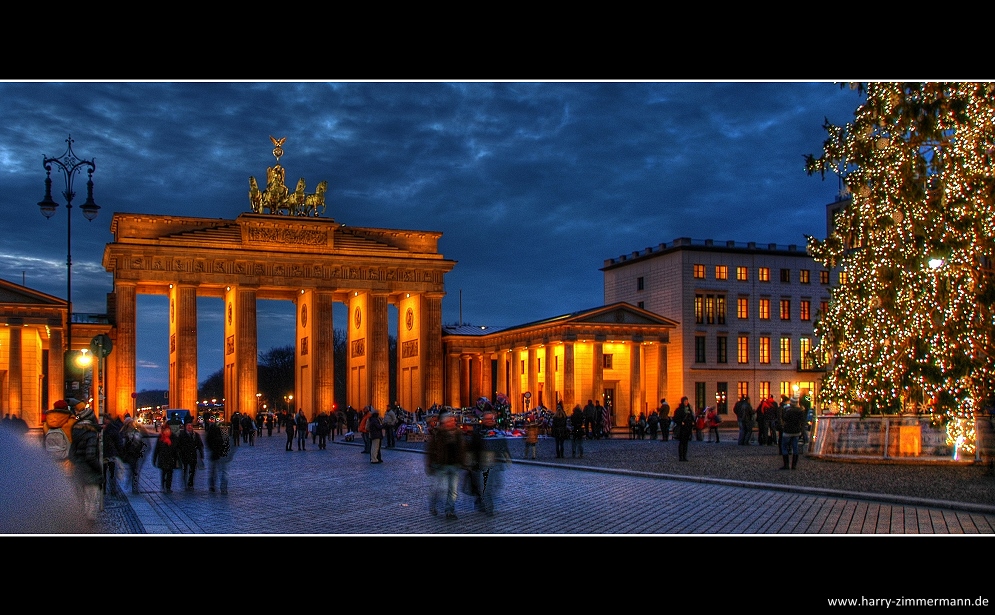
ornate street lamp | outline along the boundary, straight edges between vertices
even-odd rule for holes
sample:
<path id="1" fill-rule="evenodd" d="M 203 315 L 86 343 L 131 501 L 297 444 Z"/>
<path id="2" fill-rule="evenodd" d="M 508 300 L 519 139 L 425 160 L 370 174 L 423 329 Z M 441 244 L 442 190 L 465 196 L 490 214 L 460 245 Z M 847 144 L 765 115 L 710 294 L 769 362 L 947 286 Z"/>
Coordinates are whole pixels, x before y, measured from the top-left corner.
<path id="1" fill-rule="evenodd" d="M 78 158 L 72 149 L 73 140 L 70 135 L 66 141 L 68 145 L 66 152 L 60 157 L 56 158 L 45 157 L 43 163 L 46 173 L 44 199 L 37 204 L 45 218 L 51 218 L 56 212 L 58 205 L 52 198 L 51 189 L 52 182 L 51 178 L 52 164 L 57 165 L 65 177 L 65 189 L 62 193 L 66 200 L 67 216 L 67 314 L 66 337 L 66 354 L 72 353 L 72 326 L 73 316 L 71 291 L 72 285 L 71 226 L 72 201 L 75 196 L 73 185 L 76 174 L 85 167 L 88 173 L 87 192 L 87 200 L 81 207 L 84 216 L 89 222 L 96 218 L 100 208 L 93 200 L 93 188 L 92 175 L 95 169 L 94 159 L 86 160 Z M 64 386 L 66 396 L 71 394 L 68 384 L 69 380 L 67 376 Z"/>

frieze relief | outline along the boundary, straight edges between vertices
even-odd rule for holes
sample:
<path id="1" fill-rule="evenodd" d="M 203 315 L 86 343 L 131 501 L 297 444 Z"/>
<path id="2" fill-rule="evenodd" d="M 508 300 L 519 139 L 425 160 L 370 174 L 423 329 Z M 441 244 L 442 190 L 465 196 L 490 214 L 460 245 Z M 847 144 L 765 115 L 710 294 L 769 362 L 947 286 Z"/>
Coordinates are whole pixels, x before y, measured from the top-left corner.
<path id="1" fill-rule="evenodd" d="M 361 338 L 363 339 L 354 340 L 351 345 L 351 357 L 360 357 L 365 356 L 365 338 Z"/>
<path id="2" fill-rule="evenodd" d="M 250 242 L 263 243 L 275 243 L 295 245 L 315 245 L 319 246 L 328 244 L 328 231 L 305 229 L 273 228 L 265 228 L 252 226 L 247 229 L 247 235 Z"/>
<path id="3" fill-rule="evenodd" d="M 419 348 L 417 339 L 408 341 L 402 343 L 402 358 L 408 358 L 417 357 Z"/>

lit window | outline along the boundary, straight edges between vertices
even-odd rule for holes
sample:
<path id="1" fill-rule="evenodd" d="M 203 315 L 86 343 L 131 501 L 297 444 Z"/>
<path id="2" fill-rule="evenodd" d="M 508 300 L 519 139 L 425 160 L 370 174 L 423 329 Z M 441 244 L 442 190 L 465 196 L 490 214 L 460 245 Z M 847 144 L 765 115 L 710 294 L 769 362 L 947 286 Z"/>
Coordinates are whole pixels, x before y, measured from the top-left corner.
<path id="1" fill-rule="evenodd" d="M 770 271 L 768 267 L 759 267 L 758 270 L 758 280 L 761 282 L 770 282 Z"/>
<path id="2" fill-rule="evenodd" d="M 739 281 L 748 281 L 748 271 L 747 267 L 743 266 L 736 266 L 736 279 Z"/>
<path id="3" fill-rule="evenodd" d="M 800 369 L 812 369 L 814 366 L 814 361 L 810 355 L 811 347 L 811 340 L 807 337 L 801 337 L 799 341 L 800 343 L 799 349 L 800 365 Z"/>
<path id="4" fill-rule="evenodd" d="M 699 324 L 704 324 L 704 299 L 703 295 L 695 295 L 694 302 L 695 323 Z"/>
<path id="5" fill-rule="evenodd" d="M 727 363 L 727 336 L 717 336 L 717 363 Z"/>
<path id="6" fill-rule="evenodd" d="M 791 341 L 791 337 L 780 337 L 780 364 L 789 364 L 792 362 L 791 355 L 792 357 Z"/>
<path id="7" fill-rule="evenodd" d="M 717 323 L 721 324 L 725 324 L 726 320 L 726 297 L 721 295 L 716 298 L 716 317 Z"/>
<path id="8" fill-rule="evenodd" d="M 695 363 L 705 363 L 706 359 L 705 348 L 706 348 L 704 336 L 695 336 Z"/>
<path id="9" fill-rule="evenodd" d="M 759 339 L 758 353 L 759 363 L 764 364 L 770 364 L 771 356 L 771 343 L 770 337 L 762 336 Z"/>
<path id="10" fill-rule="evenodd" d="M 705 279 L 705 264 L 693 264 L 693 277 L 697 279 Z"/>
<path id="11" fill-rule="evenodd" d="M 800 283 L 805 284 L 810 284 L 810 271 L 806 269 L 802 269 L 800 272 Z"/>
<path id="12" fill-rule="evenodd" d="M 714 324 L 715 320 L 715 303 L 714 296 L 710 295 L 706 295 L 705 300 L 705 318 L 706 324 Z"/>
<path id="13" fill-rule="evenodd" d="M 759 395 L 758 399 L 766 399 L 770 394 L 770 381 L 762 381 L 758 383 L 758 391 Z"/>
<path id="14" fill-rule="evenodd" d="M 790 274 L 791 270 L 782 268 L 780 271 L 780 281 L 783 283 L 790 283 Z"/>
<path id="15" fill-rule="evenodd" d="M 715 280 L 728 280 L 728 267 L 725 265 L 716 265 L 715 270 Z"/>
<path id="16" fill-rule="evenodd" d="M 790 320 L 791 316 L 790 311 L 790 299 L 780 299 L 780 320 Z"/>
<path id="17" fill-rule="evenodd" d="M 824 301 L 820 301 L 820 306 L 819 310 L 824 317 L 828 312 L 828 301 L 822 300 Z"/>
<path id="18" fill-rule="evenodd" d="M 745 297 L 741 297 L 737 299 L 737 319 L 749 319 L 749 311 L 748 307 L 749 303 L 749 299 Z"/>
<path id="19" fill-rule="evenodd" d="M 762 320 L 770 320 L 770 299 L 766 298 L 760 298 L 758 304 L 758 318 Z"/>
<path id="20" fill-rule="evenodd" d="M 827 285 L 829 284 L 829 270 L 820 270 L 819 275 L 820 280 L 820 284 Z"/>
<path id="21" fill-rule="evenodd" d="M 740 335 L 737 341 L 737 360 L 739 364 L 747 364 L 749 361 L 749 340 L 748 336 Z M 742 397 L 742 393 L 740 393 L 740 397 Z"/>
<path id="22" fill-rule="evenodd" d="M 847 279 L 846 272 L 842 271 L 840 271 L 838 277 L 838 284 L 841 285 L 845 285 L 847 281 Z"/>
<path id="23" fill-rule="evenodd" d="M 810 314 L 810 305 L 812 303 L 808 300 L 800 300 L 800 320 L 804 321 L 808 321 L 811 319 Z"/>
<path id="24" fill-rule="evenodd" d="M 749 381 L 739 381 L 737 384 L 737 400 L 742 399 L 749 396 Z"/>

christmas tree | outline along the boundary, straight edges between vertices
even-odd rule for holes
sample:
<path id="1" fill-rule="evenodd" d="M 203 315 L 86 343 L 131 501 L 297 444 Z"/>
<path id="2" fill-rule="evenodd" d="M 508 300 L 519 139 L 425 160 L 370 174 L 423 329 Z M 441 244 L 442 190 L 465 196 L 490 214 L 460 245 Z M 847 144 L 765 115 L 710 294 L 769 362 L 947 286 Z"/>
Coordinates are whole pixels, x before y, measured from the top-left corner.
<path id="1" fill-rule="evenodd" d="M 840 128 L 827 122 L 823 155 L 805 157 L 808 174 L 838 174 L 849 203 L 834 217 L 832 234 L 824 240 L 807 237 L 809 253 L 835 275 L 828 310 L 818 315 L 815 330 L 820 339 L 813 351 L 814 358 L 827 368 L 818 402 L 842 412 L 881 413 L 932 413 L 935 422 L 946 424 L 948 436 L 966 452 L 974 450 L 973 413 L 990 406 L 993 390 L 993 303 L 995 292 L 992 267 L 995 243 L 995 83 L 878 83 L 850 85 L 866 100 L 856 109 L 853 121 Z"/>

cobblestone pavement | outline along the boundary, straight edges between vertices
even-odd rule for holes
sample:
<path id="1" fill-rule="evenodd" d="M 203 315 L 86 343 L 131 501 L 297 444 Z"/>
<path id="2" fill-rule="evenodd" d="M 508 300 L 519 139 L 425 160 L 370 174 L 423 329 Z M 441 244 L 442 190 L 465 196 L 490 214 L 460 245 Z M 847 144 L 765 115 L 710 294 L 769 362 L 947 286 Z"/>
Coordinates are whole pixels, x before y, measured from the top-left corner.
<path id="1" fill-rule="evenodd" d="M 255 446 L 240 445 L 231 466 L 231 488 L 227 495 L 207 491 L 207 470 L 198 471 L 193 491 L 184 490 L 177 470 L 172 494 L 160 493 L 158 471 L 146 460 L 140 493 L 108 498 L 95 532 L 106 534 L 289 535 L 588 535 L 995 534 L 995 480 L 979 465 L 932 467 L 828 462 L 802 457 L 798 470 L 777 472 L 781 459 L 769 447 L 743 447 L 727 440 L 720 443 L 692 442 L 689 463 L 677 463 L 676 442 L 619 439 L 586 441 L 584 458 L 571 458 L 569 441 L 565 459 L 555 459 L 553 440 L 540 439 L 538 461 L 517 458 L 508 470 L 495 517 L 475 511 L 470 497 L 460 495 L 456 521 L 429 515 L 427 501 L 429 479 L 424 472 L 423 444 L 399 442 L 397 448 L 383 451 L 384 464 L 370 464 L 359 442 L 330 441 L 323 451 L 309 441 L 306 451 L 284 451 L 285 435 L 258 438 Z M 945 483 L 960 479 L 964 498 L 943 498 L 950 488 L 916 489 L 910 482 Z M 511 441 L 513 453 L 521 455 L 521 441 Z"/>

